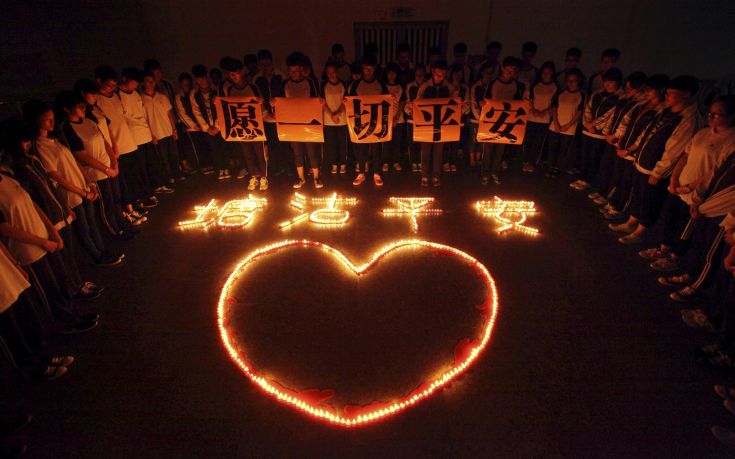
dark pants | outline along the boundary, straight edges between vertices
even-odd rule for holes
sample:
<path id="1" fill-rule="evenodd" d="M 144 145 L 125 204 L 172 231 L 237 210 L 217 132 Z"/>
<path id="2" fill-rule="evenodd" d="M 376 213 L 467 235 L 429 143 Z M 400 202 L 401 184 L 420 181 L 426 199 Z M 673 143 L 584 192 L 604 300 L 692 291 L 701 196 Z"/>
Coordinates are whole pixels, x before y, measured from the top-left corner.
<path id="1" fill-rule="evenodd" d="M 150 196 L 155 188 L 166 184 L 167 180 L 164 176 L 164 170 L 160 155 L 156 147 L 152 142 L 149 142 L 138 146 L 138 151 L 142 152 L 144 157 L 146 172 L 145 182 L 146 184 L 146 196 Z"/>
<path id="2" fill-rule="evenodd" d="M 308 159 L 309 167 L 313 169 L 319 168 L 321 163 L 320 159 L 320 145 L 313 142 L 291 142 L 291 147 L 293 151 L 294 160 L 296 167 L 304 167 L 305 163 L 305 159 Z"/>
<path id="3" fill-rule="evenodd" d="M 179 178 L 183 175 L 181 171 L 179 151 L 177 143 L 173 136 L 169 136 L 158 140 L 158 144 L 156 145 L 163 167 L 163 174 L 167 181 L 175 180 Z"/>
<path id="4" fill-rule="evenodd" d="M 330 167 L 334 165 L 340 166 L 346 164 L 347 146 L 348 141 L 347 138 L 348 134 L 346 126 L 324 126 L 325 150 L 325 166 Z"/>
<path id="5" fill-rule="evenodd" d="M 358 170 L 362 173 L 368 173 L 367 164 L 370 160 L 373 172 L 374 173 L 379 173 L 381 162 L 381 144 L 376 143 L 372 144 L 353 144 L 357 156 Z"/>
<path id="6" fill-rule="evenodd" d="M 120 189 L 118 177 L 112 177 L 96 182 L 100 194 L 100 198 L 98 203 L 102 215 L 104 219 L 104 223 L 113 234 L 119 234 L 125 225 L 122 219 L 122 207 Z"/>
<path id="7" fill-rule="evenodd" d="M 279 140 L 276 127 L 276 123 L 268 122 L 264 123 L 268 147 L 269 167 L 272 169 L 268 175 L 274 176 L 284 173 L 292 174 L 293 166 L 293 155 L 289 153 L 288 144 Z"/>
<path id="8" fill-rule="evenodd" d="M 236 145 L 239 147 L 247 169 L 252 177 L 259 178 L 267 174 L 267 164 L 265 154 L 264 142 L 240 142 Z"/>
<path id="9" fill-rule="evenodd" d="M 183 125 L 177 126 L 178 135 L 177 146 L 181 160 L 186 160 L 191 167 L 194 168 L 199 167 L 199 161 L 198 152 L 192 136 Z"/>
<path id="10" fill-rule="evenodd" d="M 409 157 L 411 164 L 419 164 L 421 161 L 421 143 L 413 141 L 413 131 L 414 125 L 409 123 L 407 126 L 407 140 L 409 155 Z"/>
<path id="11" fill-rule="evenodd" d="M 615 172 L 616 160 L 620 160 L 617 155 L 617 151 L 615 147 L 605 142 L 603 148 L 603 152 L 600 160 L 597 174 L 595 180 L 595 185 L 601 194 L 606 196 L 610 194 L 613 181 L 615 177 Z"/>
<path id="12" fill-rule="evenodd" d="M 215 169 L 221 170 L 228 169 L 229 165 L 229 152 L 226 143 L 219 133 L 212 135 L 204 133 L 203 137 L 206 143 L 212 159 L 212 164 Z"/>
<path id="13" fill-rule="evenodd" d="M 37 294 L 39 298 L 45 299 L 48 306 L 48 313 L 54 322 L 66 324 L 72 323 L 75 319 L 75 315 L 72 308 L 71 300 L 63 287 L 64 281 L 60 279 L 59 273 L 55 272 L 48 258 L 56 254 L 48 254 L 26 267 L 29 274 L 29 281 Z"/>
<path id="14" fill-rule="evenodd" d="M 438 179 L 441 175 L 444 144 L 440 142 L 431 143 L 429 142 L 420 142 L 421 154 L 421 173 L 422 177 L 427 178 L 431 176 Z"/>
<path id="15" fill-rule="evenodd" d="M 119 156 L 120 181 L 123 205 L 132 204 L 139 200 L 143 200 L 149 196 L 146 165 L 144 153 L 139 150 L 130 153 Z"/>
<path id="16" fill-rule="evenodd" d="M 393 125 L 392 138 L 390 142 L 385 143 L 385 148 L 382 163 L 386 164 L 403 163 L 403 146 L 405 142 L 406 126 L 405 122 L 394 126 Z"/>
<path id="17" fill-rule="evenodd" d="M 609 189 L 606 195 L 610 202 L 616 209 L 621 211 L 630 197 L 632 187 L 631 182 L 635 167 L 633 162 L 616 156 L 613 166 L 613 173 Z"/>
<path id="18" fill-rule="evenodd" d="M 549 124 L 532 122 L 528 121 L 527 125 L 523 149 L 522 163 L 535 163 L 542 157 L 542 150 L 549 131 Z"/>
<path id="19" fill-rule="evenodd" d="M 709 302 L 705 307 L 706 314 L 710 321 L 716 328 L 719 339 L 718 344 L 731 356 L 735 356 L 735 282 L 731 272 L 727 271 L 721 266 L 716 266 L 717 272 L 713 295 L 713 301 Z"/>
<path id="20" fill-rule="evenodd" d="M 200 131 L 193 131 L 189 133 L 192 144 L 195 150 L 198 160 L 197 164 L 199 168 L 214 167 L 213 162 L 213 156 L 208 139 L 209 135 L 208 133 Z"/>
<path id="21" fill-rule="evenodd" d="M 716 278 L 717 272 L 721 267 L 727 245 L 724 240 L 725 229 L 719 226 L 724 216 L 714 217 L 707 217 L 701 216 L 696 222 L 691 238 L 691 249 L 687 255 L 685 263 L 686 271 L 697 277 L 690 286 L 697 290 L 703 290 L 711 286 Z"/>
<path id="22" fill-rule="evenodd" d="M 658 219 L 660 213 L 664 202 L 668 194 L 667 187 L 668 189 L 669 179 L 660 179 L 656 185 L 650 185 L 648 182 L 650 176 L 636 171 L 636 175 L 635 179 L 637 184 L 636 192 L 638 193 L 637 197 L 637 206 L 631 208 L 631 213 L 639 222 L 644 227 L 649 229 L 653 227 Z"/>
<path id="23" fill-rule="evenodd" d="M 603 139 L 598 139 L 584 135 L 582 136 L 581 155 L 581 179 L 587 182 L 592 182 L 597 174 L 604 147 L 606 143 Z"/>
<path id="24" fill-rule="evenodd" d="M 574 136 L 560 134 L 555 132 L 549 132 L 547 141 L 548 155 L 548 164 L 550 169 L 558 171 L 566 162 L 568 165 L 568 156 L 570 151 L 570 147 L 574 140 Z"/>
<path id="25" fill-rule="evenodd" d="M 21 369 L 31 369 L 40 363 L 39 356 L 43 350 L 43 333 L 40 322 L 29 302 L 32 297 L 27 289 L 19 297 L 14 304 L 0 315 L 0 335 L 17 367 Z"/>
<path id="26" fill-rule="evenodd" d="M 663 244 L 672 248 L 672 251 L 678 256 L 682 256 L 689 250 L 691 243 L 691 237 L 682 238 L 684 231 L 691 219 L 690 216 L 689 205 L 682 200 L 678 195 L 668 194 L 664 203 L 661 214 L 664 220 L 663 240 Z"/>
<path id="27" fill-rule="evenodd" d="M 67 296 L 71 298 L 82 289 L 83 282 L 79 270 L 77 262 L 77 249 L 71 225 L 68 225 L 58 231 L 64 243 L 64 248 L 47 258 L 55 273 L 65 273 L 67 276 L 57 276 L 66 278 L 59 280 L 66 285 L 61 285 L 65 290 Z"/>
<path id="28" fill-rule="evenodd" d="M 497 143 L 483 143 L 483 149 L 481 171 L 482 177 L 486 177 L 490 174 L 495 175 L 500 175 L 502 168 L 502 161 L 506 145 Z"/>
<path id="29" fill-rule="evenodd" d="M 106 246 L 100 232 L 94 205 L 91 201 L 84 199 L 82 203 L 72 209 L 74 211 L 76 218 L 72 224 L 75 234 L 85 252 L 94 260 L 98 260 L 102 255 L 105 250 Z"/>

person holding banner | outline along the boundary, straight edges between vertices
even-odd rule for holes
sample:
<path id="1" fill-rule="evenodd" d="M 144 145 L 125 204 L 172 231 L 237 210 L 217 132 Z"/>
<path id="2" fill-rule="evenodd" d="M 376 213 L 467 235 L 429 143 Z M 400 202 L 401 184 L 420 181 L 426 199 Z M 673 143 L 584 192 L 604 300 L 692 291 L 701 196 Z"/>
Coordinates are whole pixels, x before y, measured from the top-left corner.
<path id="1" fill-rule="evenodd" d="M 251 142 L 243 141 L 234 143 L 235 148 L 239 149 L 241 153 L 248 171 L 251 176 L 248 186 L 248 190 L 252 191 L 257 188 L 262 191 L 268 190 L 267 167 L 267 161 L 263 142 Z M 231 84 L 225 87 L 223 95 L 229 97 L 253 97 L 262 101 L 258 87 L 248 83 L 246 77 L 246 70 L 242 61 L 235 59 L 225 59 L 222 68 L 225 73 L 225 77 L 229 80 Z"/>
<path id="2" fill-rule="evenodd" d="M 375 74 L 378 63 L 376 55 L 370 53 L 365 55 L 361 60 L 362 74 L 361 78 L 353 82 L 349 91 L 349 96 L 378 95 L 386 95 L 390 94 L 385 84 L 384 84 L 376 78 Z M 354 144 L 358 163 L 358 169 L 359 173 L 353 182 L 353 186 L 359 186 L 365 181 L 366 177 L 368 161 L 371 161 L 373 173 L 373 179 L 376 186 L 383 186 L 383 180 L 378 172 L 381 164 L 381 145 L 377 143 L 371 144 Z"/>
<path id="3" fill-rule="evenodd" d="M 344 82 L 339 77 L 339 63 L 335 61 L 328 61 L 325 66 L 324 73 L 327 79 L 322 84 L 321 91 L 325 100 L 324 107 L 324 130 L 327 167 L 331 167 L 331 174 L 346 174 L 347 137 L 347 122 L 343 100 L 347 94 L 347 89 Z"/>
<path id="4" fill-rule="evenodd" d="M 306 58 L 301 52 L 294 52 L 287 57 L 288 79 L 284 81 L 282 88 L 283 96 L 287 98 L 315 98 L 319 97 L 319 90 L 312 79 L 305 77 L 305 71 L 304 66 L 306 62 Z M 293 189 L 300 189 L 306 182 L 304 172 L 305 157 L 307 157 L 313 176 L 315 189 L 320 189 L 324 186 L 319 176 L 321 157 L 319 149 L 316 143 L 312 142 L 291 142 L 295 162 L 298 176 L 297 182 L 293 184 Z"/>
<path id="5" fill-rule="evenodd" d="M 428 187 L 429 183 L 429 178 L 431 174 L 432 185 L 436 187 L 440 186 L 440 178 L 442 171 L 443 150 L 444 144 L 440 142 L 421 142 L 421 186 Z M 448 69 L 448 64 L 444 60 L 440 60 L 433 64 L 431 72 L 431 78 L 420 87 L 417 95 L 417 99 L 425 99 L 448 98 L 452 96 L 452 89 L 446 80 Z"/>

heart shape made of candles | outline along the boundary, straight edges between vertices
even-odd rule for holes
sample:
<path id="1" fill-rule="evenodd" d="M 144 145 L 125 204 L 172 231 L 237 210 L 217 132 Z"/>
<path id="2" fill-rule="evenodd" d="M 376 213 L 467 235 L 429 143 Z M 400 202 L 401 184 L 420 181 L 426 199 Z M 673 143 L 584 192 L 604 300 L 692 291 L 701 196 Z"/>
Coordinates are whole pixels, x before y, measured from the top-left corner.
<path id="1" fill-rule="evenodd" d="M 450 246 L 419 240 L 401 240 L 387 245 L 377 250 L 368 262 L 359 266 L 354 264 L 340 251 L 322 243 L 305 240 L 287 240 L 262 247 L 252 252 L 240 261 L 223 286 L 217 307 L 218 325 L 221 339 L 231 359 L 251 381 L 272 397 L 313 417 L 344 427 L 356 427 L 371 423 L 402 411 L 429 397 L 469 368 L 488 344 L 498 312 L 498 298 L 494 280 L 485 266 L 470 255 Z M 326 402 L 334 396 L 334 391 L 317 389 L 293 390 L 257 371 L 240 350 L 234 333 L 230 328 L 231 309 L 239 303 L 233 291 L 238 281 L 257 261 L 274 254 L 296 247 L 317 248 L 339 261 L 353 276 L 361 277 L 374 268 L 380 260 L 392 253 L 407 249 L 425 248 L 435 254 L 456 257 L 473 270 L 485 286 L 482 302 L 476 305 L 482 319 L 481 331 L 475 338 L 463 338 L 454 349 L 454 360 L 452 365 L 403 396 L 388 402 L 377 401 L 361 406 L 349 405 L 338 411 Z"/>

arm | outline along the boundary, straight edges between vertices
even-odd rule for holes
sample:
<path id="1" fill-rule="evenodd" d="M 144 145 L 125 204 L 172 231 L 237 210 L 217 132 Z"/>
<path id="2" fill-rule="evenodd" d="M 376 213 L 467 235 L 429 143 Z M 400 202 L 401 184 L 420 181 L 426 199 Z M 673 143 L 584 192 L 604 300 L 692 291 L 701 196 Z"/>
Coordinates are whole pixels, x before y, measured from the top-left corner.
<path id="1" fill-rule="evenodd" d="M 111 167 L 108 167 L 96 159 L 89 153 L 84 150 L 79 151 L 72 152 L 72 153 L 76 160 L 82 164 L 87 166 L 98 170 L 102 172 L 107 176 L 111 176 L 114 171 Z"/>
<path id="2" fill-rule="evenodd" d="M 192 107 L 192 111 L 194 115 L 196 122 L 201 130 L 205 132 L 209 131 L 210 126 L 205 120 L 202 114 L 199 106 L 196 100 L 194 90 L 190 94 L 190 100 Z"/>
<path id="3" fill-rule="evenodd" d="M 27 281 L 28 279 L 28 274 L 21 266 L 8 250 L 6 246 L 0 241 L 0 251 L 14 264 L 16 268 Z"/>
<path id="4" fill-rule="evenodd" d="M 178 141 L 178 132 L 176 127 L 175 116 L 174 118 L 173 108 L 171 108 L 167 113 L 169 121 L 171 125 L 173 134 L 172 134 L 174 139 Z"/>
<path id="5" fill-rule="evenodd" d="M 677 127 L 669 138 L 666 143 L 664 152 L 661 158 L 656 164 L 651 175 L 659 179 L 665 177 L 674 167 L 683 154 L 686 147 L 694 135 L 697 129 L 697 122 L 693 116 L 688 119 L 684 119 Z"/>
<path id="6" fill-rule="evenodd" d="M 6 222 L 0 224 L 0 234 L 4 237 L 18 241 L 23 243 L 35 245 L 50 252 L 54 252 L 57 248 L 57 243 L 51 240 L 46 239 L 33 235 L 33 234 L 19 228 L 13 226 Z"/>
<path id="7" fill-rule="evenodd" d="M 178 114 L 180 119 L 184 124 L 187 129 L 199 128 L 198 123 L 193 119 L 192 119 L 186 111 L 180 99 L 180 96 L 176 96 L 175 102 Z"/>
<path id="8" fill-rule="evenodd" d="M 92 193 L 82 189 L 73 184 L 64 177 L 60 175 L 57 171 L 47 171 L 48 176 L 53 180 L 58 183 L 61 187 L 68 191 L 78 195 L 84 198 L 91 199 Z"/>

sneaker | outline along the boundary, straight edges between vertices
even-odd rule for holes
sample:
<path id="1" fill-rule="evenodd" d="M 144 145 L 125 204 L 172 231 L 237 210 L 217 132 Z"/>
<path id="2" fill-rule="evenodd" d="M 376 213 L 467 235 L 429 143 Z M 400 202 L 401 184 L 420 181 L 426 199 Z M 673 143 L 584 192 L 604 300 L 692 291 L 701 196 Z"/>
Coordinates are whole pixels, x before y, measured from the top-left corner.
<path id="1" fill-rule="evenodd" d="M 384 182 L 379 174 L 373 174 L 373 176 L 374 184 L 377 186 L 382 186 Z"/>
<path id="2" fill-rule="evenodd" d="M 456 165 L 455 164 L 451 164 L 450 167 L 451 172 L 453 173 L 457 172 L 458 169 Z"/>
<path id="3" fill-rule="evenodd" d="M 133 210 L 128 214 L 130 216 L 137 221 L 144 222 L 148 221 L 146 215 L 138 211 Z"/>
<path id="4" fill-rule="evenodd" d="M 386 162 L 386 164 L 383 164 L 382 168 L 382 172 L 385 173 L 389 172 L 389 166 Z"/>
<path id="5" fill-rule="evenodd" d="M 681 316 L 684 323 L 688 326 L 692 328 L 701 330 L 709 332 L 714 332 L 715 328 L 709 320 L 705 313 L 700 309 L 695 309 L 691 310 L 687 309 L 683 309 L 681 312 Z"/>
<path id="6" fill-rule="evenodd" d="M 411 166 L 411 171 L 414 172 L 414 173 L 419 172 L 419 165 L 416 163 L 412 163 Z"/>
<path id="7" fill-rule="evenodd" d="M 583 181 L 578 179 L 578 180 L 571 182 L 568 185 L 570 188 L 577 189 L 577 188 L 580 184 Z"/>
<path id="8" fill-rule="evenodd" d="M 224 169 L 223 174 L 223 178 L 226 179 L 230 179 L 231 177 L 229 169 Z"/>
<path id="9" fill-rule="evenodd" d="M 148 199 L 144 201 L 142 200 L 137 203 L 140 208 L 144 209 L 153 208 L 157 206 L 158 205 L 158 201 L 157 200 L 153 200 L 149 197 Z"/>
<path id="10" fill-rule="evenodd" d="M 68 369 L 63 366 L 49 366 L 51 365 L 38 369 L 33 372 L 33 378 L 37 380 L 46 381 L 51 381 L 59 378 L 67 373 Z"/>
<path id="11" fill-rule="evenodd" d="M 95 317 L 82 317 L 74 323 L 67 326 L 61 330 L 61 333 L 67 335 L 76 334 L 85 332 L 90 331 L 96 328 L 99 324 L 99 320 L 91 320 Z"/>
<path id="12" fill-rule="evenodd" d="M 552 169 L 550 177 L 552 179 L 558 179 L 559 175 L 560 175 L 560 170 L 558 169 Z"/>
<path id="13" fill-rule="evenodd" d="M 653 269 L 660 272 L 668 272 L 677 270 L 681 267 L 678 259 L 670 258 L 662 258 L 650 263 L 649 266 Z"/>
<path id="14" fill-rule="evenodd" d="M 714 392 L 723 399 L 735 399 L 735 387 L 728 387 L 724 385 L 714 385 Z"/>
<path id="15" fill-rule="evenodd" d="M 102 290 L 94 290 L 89 288 L 84 284 L 77 293 L 73 297 L 73 299 L 86 300 L 90 300 L 95 299 L 101 296 Z"/>
<path id="16" fill-rule="evenodd" d="M 19 431 L 28 425 L 32 419 L 32 415 L 23 414 L 21 415 L 5 415 L 0 418 L 0 435 L 9 435 L 15 433 Z M 1 458 L 5 456 L 0 455 Z"/>
<path id="17" fill-rule="evenodd" d="M 330 171 L 331 174 L 337 174 L 338 172 L 338 166 L 336 165 L 332 165 Z"/>
<path id="18" fill-rule="evenodd" d="M 224 170 L 220 169 L 218 172 L 218 176 L 217 179 L 220 180 L 224 180 L 225 178 L 224 174 Z"/>
<path id="19" fill-rule="evenodd" d="M 684 303 L 693 301 L 699 298 L 702 295 L 697 290 L 689 286 L 685 287 L 672 293 L 668 296 L 671 300 Z"/>
<path id="20" fill-rule="evenodd" d="M 625 245 L 633 245 L 642 243 L 644 240 L 642 236 L 637 235 L 633 233 L 631 233 L 626 235 L 619 238 L 618 237 L 618 242 Z"/>
<path id="21" fill-rule="evenodd" d="M 251 177 L 249 181 L 247 189 L 249 190 L 247 191 L 253 191 L 258 187 L 259 183 L 259 179 L 255 177 Z"/>
<path id="22" fill-rule="evenodd" d="M 499 176 L 495 174 L 491 174 L 491 178 L 494 184 L 496 185 L 500 185 L 502 182 L 501 178 Z"/>
<path id="23" fill-rule="evenodd" d="M 359 165 L 357 163 L 355 166 L 355 170 L 354 168 L 355 173 L 360 173 Z"/>
<path id="24" fill-rule="evenodd" d="M 608 203 L 608 201 L 606 197 L 600 196 L 599 198 L 593 199 L 593 203 L 597 205 L 604 205 Z"/>
<path id="25" fill-rule="evenodd" d="M 306 183 L 305 179 L 300 178 L 292 185 L 293 189 L 300 189 Z"/>
<path id="26" fill-rule="evenodd" d="M 315 189 L 320 189 L 324 187 L 323 183 L 322 182 L 319 177 L 315 177 L 314 180 L 314 185 Z"/>
<path id="27" fill-rule="evenodd" d="M 735 415 L 735 402 L 732 401 L 734 400 L 727 399 L 723 401 L 723 405 L 727 411 L 731 414 Z"/>
<path id="28" fill-rule="evenodd" d="M 483 176 L 481 180 L 481 184 L 484 185 L 484 186 L 489 184 L 489 177 Z"/>
<path id="29" fill-rule="evenodd" d="M 624 219 L 626 218 L 626 214 L 613 209 L 611 211 L 604 213 L 603 218 L 606 220 L 612 221 Z"/>
<path id="30" fill-rule="evenodd" d="M 131 214 L 124 211 L 123 215 L 124 218 L 130 225 L 134 226 L 138 226 L 142 224 L 144 222 L 137 219 Z"/>
<path id="31" fill-rule="evenodd" d="M 342 174 L 346 174 L 346 171 L 347 169 L 345 164 L 341 164 L 339 168 L 339 173 Z"/>
<path id="32" fill-rule="evenodd" d="M 60 356 L 49 358 L 47 362 L 49 366 L 59 366 L 68 367 L 74 363 L 75 359 L 72 355 L 65 356 Z"/>
<path id="33" fill-rule="evenodd" d="M 243 168 L 239 170 L 237 176 L 236 174 L 236 179 L 240 180 L 245 178 L 248 173 L 248 171 L 244 168 Z"/>
<path id="34" fill-rule="evenodd" d="M 429 178 L 427 177 L 422 177 L 420 183 L 421 186 L 424 187 L 428 187 L 429 185 Z"/>
<path id="35" fill-rule="evenodd" d="M 432 180 L 432 186 L 435 187 L 439 187 L 441 184 L 440 179 L 437 177 L 433 177 Z"/>
<path id="36" fill-rule="evenodd" d="M 598 193 L 600 192 L 593 192 L 587 195 L 587 199 L 594 200 L 599 198 L 603 196 Z"/>
<path id="37" fill-rule="evenodd" d="M 623 223 L 618 224 L 614 224 L 612 223 L 608 224 L 608 228 L 613 231 L 616 232 L 628 233 L 629 234 L 636 230 L 637 225 L 630 225 L 626 222 Z"/>
<path id="38" fill-rule="evenodd" d="M 662 276 L 658 278 L 658 283 L 662 285 L 673 287 L 679 287 L 691 284 L 693 280 L 689 274 L 685 273 L 684 274 L 672 276 Z"/>
<path id="39" fill-rule="evenodd" d="M 83 287 L 85 287 L 93 291 L 103 292 L 105 290 L 104 287 L 93 283 L 94 282 L 86 281 L 83 283 Z"/>
<path id="40" fill-rule="evenodd" d="M 502 170 L 508 170 L 509 166 L 509 164 L 506 160 L 502 160 L 501 165 Z"/>
<path id="41" fill-rule="evenodd" d="M 598 212 L 604 214 L 613 210 L 615 210 L 613 206 L 610 204 L 608 203 L 598 208 Z"/>
<path id="42" fill-rule="evenodd" d="M 175 190 L 171 188 L 164 185 L 159 187 L 154 190 L 155 193 L 162 193 L 167 194 L 174 193 Z"/>
<path id="43" fill-rule="evenodd" d="M 532 174 L 535 172 L 535 168 L 534 168 L 533 164 L 528 163 L 527 167 L 525 172 L 528 174 Z"/>
<path id="44" fill-rule="evenodd" d="M 264 191 L 268 190 L 268 185 L 269 187 L 268 180 L 266 177 L 261 177 L 259 183 L 259 189 L 260 191 Z"/>
<path id="45" fill-rule="evenodd" d="M 645 249 L 638 252 L 638 255 L 642 258 L 646 260 L 656 260 L 664 258 L 670 258 L 670 252 L 665 252 L 660 249 L 656 247 L 652 247 L 654 248 Z"/>
<path id="46" fill-rule="evenodd" d="M 104 253 L 93 263 L 97 266 L 113 266 L 122 263 L 125 254 L 116 255 L 114 254 Z"/>
<path id="47" fill-rule="evenodd" d="M 442 171 L 445 173 L 449 173 L 451 171 L 449 163 L 444 163 L 442 167 Z"/>
<path id="48" fill-rule="evenodd" d="M 581 171 L 577 168 L 572 168 L 568 170 L 567 169 L 566 174 L 571 175 L 575 175 L 580 173 Z"/>
<path id="49" fill-rule="evenodd" d="M 401 172 L 402 170 L 402 166 L 397 162 L 393 164 L 393 170 L 397 172 Z"/>
<path id="50" fill-rule="evenodd" d="M 352 183 L 354 186 L 358 186 L 362 184 L 366 179 L 365 174 L 363 173 L 359 173 Z"/>
<path id="51" fill-rule="evenodd" d="M 576 189 L 578 191 L 583 191 L 589 189 L 591 185 L 587 182 L 583 180 L 579 180 L 577 186 L 573 188 Z"/>

